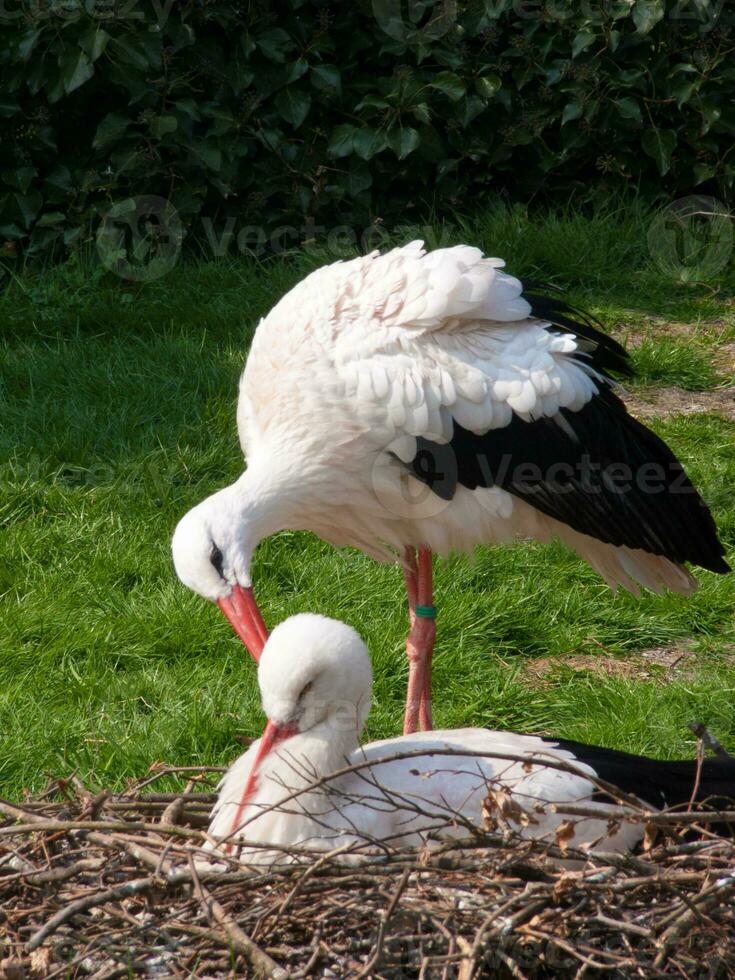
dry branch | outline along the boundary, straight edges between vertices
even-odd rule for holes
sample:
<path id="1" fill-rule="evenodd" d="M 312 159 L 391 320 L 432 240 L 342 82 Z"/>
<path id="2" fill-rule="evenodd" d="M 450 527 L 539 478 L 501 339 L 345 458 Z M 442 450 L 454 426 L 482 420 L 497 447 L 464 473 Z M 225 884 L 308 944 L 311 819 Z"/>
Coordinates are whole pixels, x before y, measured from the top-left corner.
<path id="1" fill-rule="evenodd" d="M 348 848 L 307 858 L 303 848 L 285 849 L 294 862 L 280 868 L 244 869 L 223 858 L 218 868 L 203 863 L 204 824 L 214 796 L 192 767 L 179 774 L 164 766 L 121 794 L 88 791 L 73 779 L 55 781 L 38 800 L 0 804 L 0 915 L 1 976 L 96 978 L 140 976 L 193 977 L 363 977 L 448 978 L 575 976 L 694 977 L 704 963 L 712 976 L 735 976 L 735 843 L 706 829 L 735 813 L 653 813 L 624 801 L 614 819 L 657 824 L 662 838 L 640 856 L 593 854 L 496 833 L 477 833 L 459 822 L 462 839 L 438 841 L 418 854 L 367 841 L 357 865 L 342 863 Z M 161 775 L 180 780 L 178 792 L 153 792 Z M 574 868 L 553 859 L 576 860 Z"/>

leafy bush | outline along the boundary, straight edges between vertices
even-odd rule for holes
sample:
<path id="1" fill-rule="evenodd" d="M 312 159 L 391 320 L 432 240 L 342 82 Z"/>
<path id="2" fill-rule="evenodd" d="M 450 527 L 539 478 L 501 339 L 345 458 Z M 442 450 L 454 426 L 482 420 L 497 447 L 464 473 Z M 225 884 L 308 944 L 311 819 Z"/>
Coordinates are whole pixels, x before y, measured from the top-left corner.
<path id="1" fill-rule="evenodd" d="M 6 0 L 1 13 L 5 39 L 0 58 L 0 233 L 7 255 L 42 251 L 88 240 L 102 214 L 134 195 L 156 195 L 171 201 L 187 230 L 216 229 L 216 245 L 231 218 L 267 230 L 287 222 L 318 238 L 320 225 L 364 227 L 376 219 L 418 216 L 431 205 L 437 214 L 470 213 L 482 196 L 505 191 L 520 197 L 603 196 L 627 186 L 652 194 L 678 195 L 703 186 L 726 198 L 733 187 L 735 118 L 732 16 L 719 0 L 489 0 L 478 2 L 377 0 L 327 5 L 319 0 L 241 1 L 229 0 L 35 0 Z"/>

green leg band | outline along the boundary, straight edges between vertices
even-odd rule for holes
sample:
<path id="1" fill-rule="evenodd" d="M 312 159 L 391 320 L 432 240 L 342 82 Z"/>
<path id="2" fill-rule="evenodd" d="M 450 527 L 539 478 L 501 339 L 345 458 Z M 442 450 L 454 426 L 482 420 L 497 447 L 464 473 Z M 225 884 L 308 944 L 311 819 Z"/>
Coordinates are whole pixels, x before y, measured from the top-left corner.
<path id="1" fill-rule="evenodd" d="M 437 615 L 437 610 L 435 606 L 428 606 L 416 605 L 415 610 L 415 615 L 421 618 L 435 619 Z"/>

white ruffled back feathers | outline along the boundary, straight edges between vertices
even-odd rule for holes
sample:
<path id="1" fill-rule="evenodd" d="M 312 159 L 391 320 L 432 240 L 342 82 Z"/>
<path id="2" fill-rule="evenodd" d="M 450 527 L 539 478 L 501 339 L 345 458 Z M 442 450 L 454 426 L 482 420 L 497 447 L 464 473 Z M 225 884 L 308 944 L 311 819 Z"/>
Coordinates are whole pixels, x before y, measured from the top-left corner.
<path id="1" fill-rule="evenodd" d="M 451 503 L 435 499 L 397 461 L 409 462 L 415 457 L 417 436 L 442 444 L 451 440 L 455 422 L 478 435 L 508 425 L 515 414 L 527 421 L 553 416 L 562 428 L 566 423 L 559 409 L 581 410 L 599 390 L 601 379 L 584 353 L 591 345 L 532 316 L 519 281 L 501 271 L 504 263 L 466 244 L 427 253 L 419 240 L 404 247 L 331 264 L 314 271 L 284 296 L 258 326 L 241 382 L 237 424 L 248 465 L 272 476 L 284 498 L 292 494 L 294 515 L 284 517 L 283 527 L 308 528 L 334 544 L 350 544 L 381 560 L 408 545 L 425 544 L 441 554 L 526 535 L 544 541 L 557 536 L 583 555 L 611 584 L 635 591 L 637 581 L 649 587 L 693 591 L 697 583 L 686 569 L 666 558 L 605 544 L 575 531 L 498 488 L 457 491 Z"/>

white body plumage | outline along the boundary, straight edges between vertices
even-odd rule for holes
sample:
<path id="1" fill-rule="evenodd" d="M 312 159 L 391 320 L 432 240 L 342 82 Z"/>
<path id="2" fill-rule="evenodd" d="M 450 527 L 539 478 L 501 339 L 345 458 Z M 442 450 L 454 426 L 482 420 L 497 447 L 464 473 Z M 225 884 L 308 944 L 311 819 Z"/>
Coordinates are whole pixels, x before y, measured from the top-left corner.
<path id="1" fill-rule="evenodd" d="M 284 621 L 273 632 L 264 649 L 258 674 L 265 713 L 285 737 L 258 763 L 262 740 L 257 741 L 234 763 L 222 781 L 208 833 L 224 847 L 238 843 L 241 861 L 256 864 L 295 859 L 281 848 L 329 849 L 346 847 L 354 853 L 377 843 L 396 848 L 419 846 L 431 838 L 465 837 L 495 812 L 503 828 L 522 837 L 555 841 L 555 833 L 567 817 L 554 811 L 553 804 L 591 801 L 596 790 L 594 769 L 554 740 L 475 728 L 420 733 L 357 746 L 369 708 L 372 681 L 368 651 L 355 631 L 341 622 L 304 613 Z M 630 849 L 642 836 L 642 828 L 636 824 L 612 825 L 609 806 L 599 805 L 600 817 L 573 820 L 572 846 L 619 851 Z M 577 771 L 552 768 L 555 762 Z"/>
<path id="2" fill-rule="evenodd" d="M 593 366 L 594 343 L 532 315 L 520 281 L 500 271 L 502 260 L 484 258 L 479 249 L 464 245 L 426 253 L 420 241 L 382 255 L 377 253 L 317 269 L 284 296 L 258 325 L 240 385 L 237 425 L 249 468 L 237 482 L 191 510 L 180 522 L 172 543 L 176 568 L 183 582 L 210 599 L 222 599 L 234 585 L 249 587 L 252 551 L 264 536 L 286 528 L 310 530 L 335 545 L 352 545 L 378 560 L 391 560 L 405 548 L 423 546 L 441 554 L 521 537 L 546 541 L 558 537 L 585 558 L 613 588 L 692 591 L 697 583 L 665 540 L 659 549 L 660 529 L 649 532 L 650 509 L 639 521 L 645 533 L 618 537 L 618 529 L 633 518 L 616 514 L 599 539 L 588 521 L 583 534 L 552 509 L 546 513 L 492 477 L 472 489 L 458 480 L 451 493 L 439 494 L 417 476 L 415 462 L 419 445 L 447 446 L 461 427 L 477 437 L 507 429 L 515 419 L 525 421 L 524 438 L 540 420 L 573 446 L 581 441 L 569 422 L 612 384 Z M 224 556 L 219 574 L 208 564 L 211 546 Z M 669 523 L 680 536 L 678 515 Z"/>
<path id="3" fill-rule="evenodd" d="M 582 775 L 550 768 L 545 763 L 565 763 L 594 777 L 594 771 L 549 739 L 476 728 L 417 733 L 358 746 L 356 738 L 338 740 L 326 725 L 319 730 L 291 737 L 260 770 L 258 791 L 245 808 L 233 835 L 233 820 L 259 747 L 259 739 L 233 764 L 223 780 L 209 830 L 211 838 L 237 842 L 239 859 L 250 865 L 284 860 L 284 850 L 292 847 L 323 851 L 346 846 L 356 853 L 377 841 L 395 849 L 419 847 L 428 841 L 469 837 L 474 828 L 498 826 L 511 835 L 555 843 L 557 830 L 570 819 L 554 809 L 554 804 L 589 803 L 590 810 L 599 809 L 599 818 L 572 819 L 571 846 L 624 853 L 643 839 L 642 825 L 630 822 L 618 827 L 612 818 L 616 808 L 591 802 L 596 784 Z M 353 766 L 359 767 L 311 792 L 299 792 L 329 774 Z M 506 756 L 521 757 L 527 761 L 510 761 Z"/>

